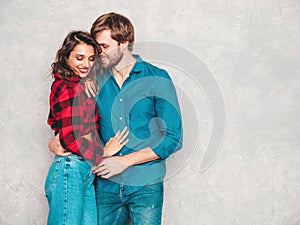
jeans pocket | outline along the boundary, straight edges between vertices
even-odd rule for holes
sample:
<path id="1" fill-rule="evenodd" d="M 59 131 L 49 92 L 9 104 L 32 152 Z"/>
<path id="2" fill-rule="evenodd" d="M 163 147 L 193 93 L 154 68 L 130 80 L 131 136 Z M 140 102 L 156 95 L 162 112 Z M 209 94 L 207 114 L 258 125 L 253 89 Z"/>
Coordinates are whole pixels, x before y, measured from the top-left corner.
<path id="1" fill-rule="evenodd" d="M 67 157 L 67 159 L 68 168 L 71 169 L 72 169 L 73 172 L 77 172 L 78 174 L 78 180 L 80 177 L 83 183 L 85 187 L 87 183 L 93 182 L 94 178 L 94 175 L 91 170 L 92 166 L 92 165 L 89 161 L 85 160 L 82 156 L 78 156 L 78 155 L 73 154 Z"/>
<path id="2" fill-rule="evenodd" d="M 61 162 L 61 159 L 57 158 L 56 157 L 52 163 L 47 175 L 45 183 L 45 192 L 46 194 L 56 186 L 56 182 L 59 172 L 59 166 Z"/>
<path id="3" fill-rule="evenodd" d="M 163 186 L 163 182 L 157 182 L 159 183 L 147 185 L 143 187 L 138 191 L 139 193 L 140 194 L 146 198 L 152 199 L 150 200 L 156 202 L 161 202 L 162 204 L 163 198 L 164 189 Z"/>

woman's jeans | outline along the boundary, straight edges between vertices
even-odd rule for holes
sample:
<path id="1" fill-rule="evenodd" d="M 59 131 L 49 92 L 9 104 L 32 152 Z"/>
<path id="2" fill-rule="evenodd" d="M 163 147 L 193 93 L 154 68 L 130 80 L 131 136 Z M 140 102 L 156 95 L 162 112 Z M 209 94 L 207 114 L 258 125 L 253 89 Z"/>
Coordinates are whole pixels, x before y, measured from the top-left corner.
<path id="1" fill-rule="evenodd" d="M 97 225 L 97 212 L 95 196 L 95 191 L 93 183 L 94 179 L 94 175 L 91 171 L 91 164 L 80 156 L 73 154 L 69 156 L 55 156 L 54 160 L 48 173 L 45 184 L 45 191 L 49 206 L 48 225 Z"/>
<path id="2" fill-rule="evenodd" d="M 135 192 L 128 195 L 124 193 L 124 190 L 121 186 L 119 193 L 113 193 L 105 192 L 96 188 L 96 193 L 98 212 L 98 225 L 125 225 L 128 217 L 130 217 L 131 225 L 160 225 L 161 221 L 163 201 L 163 181 L 155 184 L 143 186 L 142 188 Z"/>

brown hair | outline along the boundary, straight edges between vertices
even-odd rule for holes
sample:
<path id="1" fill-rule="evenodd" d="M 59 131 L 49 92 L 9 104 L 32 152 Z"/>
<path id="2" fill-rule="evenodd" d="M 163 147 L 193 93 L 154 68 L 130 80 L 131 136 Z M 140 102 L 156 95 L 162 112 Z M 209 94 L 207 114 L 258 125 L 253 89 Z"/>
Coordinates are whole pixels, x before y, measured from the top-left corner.
<path id="1" fill-rule="evenodd" d="M 71 31 L 66 37 L 63 43 L 61 48 L 57 51 L 55 62 L 51 64 L 52 70 L 52 74 L 53 76 L 57 72 L 62 79 L 67 79 L 76 76 L 74 72 L 69 66 L 67 63 L 67 59 L 68 59 L 70 54 L 76 46 L 77 45 L 81 43 L 86 43 L 84 44 L 90 45 L 94 48 L 95 56 L 96 58 L 100 53 L 101 51 L 97 44 L 88 32 L 78 31 Z"/>
<path id="2" fill-rule="evenodd" d="M 119 43 L 123 41 L 128 41 L 129 43 L 128 48 L 131 52 L 132 51 L 134 42 L 134 28 L 132 24 L 129 19 L 122 15 L 112 12 L 111 13 L 107 13 L 97 18 L 95 22 L 94 22 L 90 31 L 91 35 L 95 40 L 97 33 L 107 29 L 111 30 L 111 38 L 115 40 Z"/>

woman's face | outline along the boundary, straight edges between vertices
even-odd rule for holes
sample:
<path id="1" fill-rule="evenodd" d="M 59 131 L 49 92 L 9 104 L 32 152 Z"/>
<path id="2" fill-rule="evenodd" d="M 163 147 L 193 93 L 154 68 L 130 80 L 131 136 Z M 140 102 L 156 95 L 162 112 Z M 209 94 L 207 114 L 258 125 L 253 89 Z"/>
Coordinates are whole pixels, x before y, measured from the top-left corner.
<path id="1" fill-rule="evenodd" d="M 68 65 L 74 72 L 74 73 L 83 78 L 87 76 L 90 69 L 94 63 L 95 57 L 94 49 L 92 45 L 89 45 L 85 43 L 80 43 L 75 46 L 75 47 L 71 52 L 67 61 Z"/>

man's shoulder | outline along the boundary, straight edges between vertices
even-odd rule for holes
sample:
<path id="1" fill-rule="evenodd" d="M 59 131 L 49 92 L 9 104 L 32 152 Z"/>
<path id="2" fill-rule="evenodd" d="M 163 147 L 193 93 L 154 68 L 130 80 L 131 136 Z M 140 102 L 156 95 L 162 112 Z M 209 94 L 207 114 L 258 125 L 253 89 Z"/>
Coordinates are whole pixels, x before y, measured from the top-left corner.
<path id="1" fill-rule="evenodd" d="M 167 71 L 164 69 L 152 64 L 152 63 L 145 61 L 140 62 L 144 64 L 144 71 L 147 76 L 152 76 L 163 77 L 169 79 L 170 79 L 170 77 Z"/>

